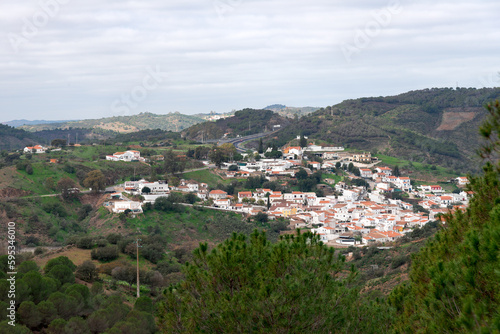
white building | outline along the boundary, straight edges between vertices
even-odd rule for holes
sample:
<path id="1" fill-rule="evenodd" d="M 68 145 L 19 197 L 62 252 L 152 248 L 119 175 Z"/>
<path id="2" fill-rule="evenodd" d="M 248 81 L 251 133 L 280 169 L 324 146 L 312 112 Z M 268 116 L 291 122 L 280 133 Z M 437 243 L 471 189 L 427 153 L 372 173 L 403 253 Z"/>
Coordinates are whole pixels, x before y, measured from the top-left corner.
<path id="1" fill-rule="evenodd" d="M 45 153 L 47 149 L 47 148 L 40 145 L 36 145 L 32 147 L 25 147 L 23 151 L 25 153 Z"/>
<path id="2" fill-rule="evenodd" d="M 114 202 L 114 206 L 111 210 L 116 213 L 120 213 L 126 211 L 127 209 L 130 210 L 135 213 L 143 213 L 142 209 L 141 204 L 140 202 L 130 201 L 116 201 L 118 202 Z"/>
<path id="3" fill-rule="evenodd" d="M 116 152 L 112 155 L 108 155 L 106 156 L 106 160 L 115 161 L 124 161 L 128 162 L 133 161 L 145 161 L 143 160 L 145 159 L 140 157 L 140 152 L 135 150 L 128 150 L 130 151 L 120 152 Z"/>

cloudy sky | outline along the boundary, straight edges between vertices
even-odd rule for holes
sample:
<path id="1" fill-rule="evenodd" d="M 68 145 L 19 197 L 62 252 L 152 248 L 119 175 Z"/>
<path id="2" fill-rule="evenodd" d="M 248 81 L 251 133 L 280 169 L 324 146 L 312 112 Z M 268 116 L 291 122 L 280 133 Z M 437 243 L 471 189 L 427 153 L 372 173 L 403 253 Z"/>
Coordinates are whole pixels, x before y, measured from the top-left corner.
<path id="1" fill-rule="evenodd" d="M 213 111 L 224 112 L 247 107 L 260 108 L 276 103 L 292 106 L 328 106 L 350 98 L 393 95 L 411 90 L 434 87 L 500 87 L 500 2 L 496 0 L 463 1 L 459 0 L 394 0 L 390 1 L 366 0 L 182 0 L 84 0 L 1 0 L 0 5 L 0 122 L 15 119 L 77 119 L 136 114 L 145 111 L 161 114 L 176 111 L 188 114 Z"/>

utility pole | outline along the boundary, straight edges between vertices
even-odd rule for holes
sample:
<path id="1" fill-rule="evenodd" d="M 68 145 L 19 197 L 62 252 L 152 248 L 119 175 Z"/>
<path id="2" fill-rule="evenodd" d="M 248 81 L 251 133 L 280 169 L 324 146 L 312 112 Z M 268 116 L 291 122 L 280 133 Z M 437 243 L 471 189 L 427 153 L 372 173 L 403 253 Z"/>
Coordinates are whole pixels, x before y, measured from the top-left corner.
<path id="1" fill-rule="evenodd" d="M 140 296 L 140 292 L 139 277 L 139 242 L 140 241 L 142 240 L 138 238 L 136 241 L 136 245 L 137 263 L 137 281 L 136 286 L 137 284 L 137 298 L 141 297 Z"/>

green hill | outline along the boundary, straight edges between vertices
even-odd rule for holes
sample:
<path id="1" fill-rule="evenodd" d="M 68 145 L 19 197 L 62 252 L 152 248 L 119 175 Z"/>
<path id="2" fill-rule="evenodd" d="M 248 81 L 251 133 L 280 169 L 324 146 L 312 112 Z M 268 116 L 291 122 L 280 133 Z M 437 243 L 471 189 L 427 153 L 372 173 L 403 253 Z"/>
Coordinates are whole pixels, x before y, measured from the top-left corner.
<path id="1" fill-rule="evenodd" d="M 185 136 L 189 139 L 199 140 L 206 139 L 220 139 L 226 132 L 233 136 L 239 135 L 243 136 L 263 132 L 267 129 L 268 131 L 272 130 L 274 125 L 286 126 L 290 123 L 289 119 L 281 116 L 269 110 L 244 109 L 235 112 L 234 116 L 227 118 L 218 120 L 214 122 L 207 122 L 195 125 L 182 132 L 184 137 Z"/>
<path id="2" fill-rule="evenodd" d="M 321 109 L 296 121 L 280 133 L 280 142 L 283 144 L 301 133 L 310 138 L 326 140 L 331 143 L 362 150 L 369 150 L 407 159 L 413 161 L 450 167 L 456 170 L 477 170 L 477 164 L 471 159 L 479 145 L 478 127 L 484 120 L 487 113 L 483 107 L 489 101 L 500 98 L 500 88 L 468 89 L 435 88 L 408 92 L 395 96 L 362 98 L 345 101 L 339 104 Z"/>
<path id="3" fill-rule="evenodd" d="M 44 130 L 52 130 L 58 128 L 64 129 L 73 128 L 80 128 L 109 130 L 114 132 L 127 133 L 150 129 L 159 129 L 169 131 L 180 131 L 193 125 L 204 121 L 202 118 L 190 115 L 184 115 L 178 112 L 159 115 L 147 112 L 136 115 L 126 116 L 117 116 L 98 119 L 91 119 L 58 123 L 31 125 L 26 125 L 19 127 L 25 130 L 34 132 Z"/>
<path id="4" fill-rule="evenodd" d="M 0 150 L 11 150 L 20 149 L 26 146 L 32 145 L 38 141 L 38 137 L 33 134 L 20 129 L 17 129 L 7 125 L 0 124 Z"/>

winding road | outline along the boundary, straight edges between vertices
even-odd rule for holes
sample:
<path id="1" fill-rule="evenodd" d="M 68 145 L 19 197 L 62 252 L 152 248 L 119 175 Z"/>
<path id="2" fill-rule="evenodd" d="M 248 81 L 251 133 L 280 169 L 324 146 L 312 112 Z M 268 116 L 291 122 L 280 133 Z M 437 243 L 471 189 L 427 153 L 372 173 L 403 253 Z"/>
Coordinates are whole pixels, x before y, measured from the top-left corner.
<path id="1" fill-rule="evenodd" d="M 223 139 L 219 140 L 218 144 L 219 146 L 225 143 L 230 143 L 234 145 L 236 149 L 239 153 L 246 153 L 247 149 L 241 146 L 243 143 L 251 141 L 260 138 L 268 136 L 275 133 L 279 131 L 280 130 L 275 131 L 260 133 L 255 134 L 242 137 L 232 138 Z"/>

